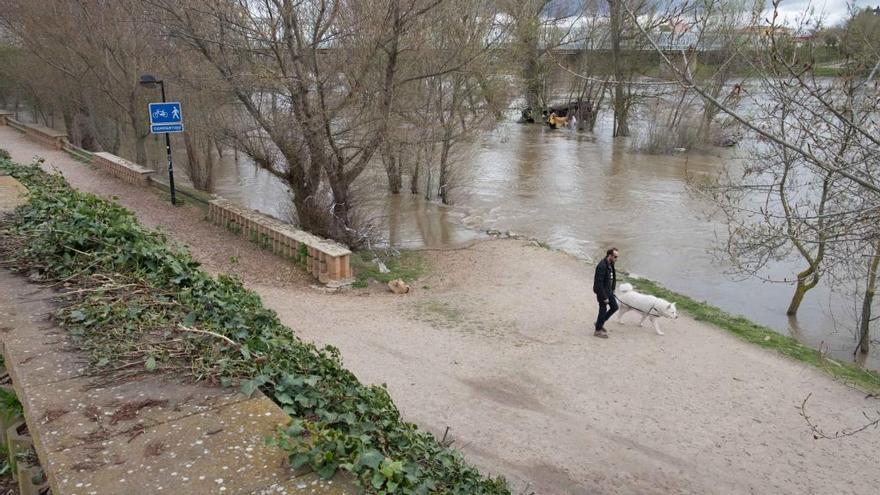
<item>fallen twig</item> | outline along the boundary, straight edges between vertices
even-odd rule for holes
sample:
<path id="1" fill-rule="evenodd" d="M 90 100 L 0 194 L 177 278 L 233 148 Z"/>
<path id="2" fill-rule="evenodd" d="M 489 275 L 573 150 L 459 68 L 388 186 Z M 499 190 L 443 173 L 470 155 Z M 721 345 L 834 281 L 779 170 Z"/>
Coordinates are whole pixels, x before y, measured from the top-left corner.
<path id="1" fill-rule="evenodd" d="M 799 407 L 799 412 L 809 427 L 813 434 L 813 439 L 826 439 L 833 440 L 855 435 L 869 428 L 880 426 L 880 411 L 877 412 L 877 418 L 872 418 L 865 412 L 862 413 L 869 422 L 856 429 L 849 429 L 845 428 L 835 432 L 834 434 L 828 434 L 822 430 L 819 426 L 813 423 L 806 410 L 807 401 L 811 398 L 812 393 L 809 393 Z"/>
<path id="2" fill-rule="evenodd" d="M 236 347 L 240 347 L 242 345 L 224 336 L 210 331 L 193 328 L 189 327 L 179 324 L 178 327 L 181 330 L 189 332 L 211 335 L 224 340 L 232 345 Z"/>

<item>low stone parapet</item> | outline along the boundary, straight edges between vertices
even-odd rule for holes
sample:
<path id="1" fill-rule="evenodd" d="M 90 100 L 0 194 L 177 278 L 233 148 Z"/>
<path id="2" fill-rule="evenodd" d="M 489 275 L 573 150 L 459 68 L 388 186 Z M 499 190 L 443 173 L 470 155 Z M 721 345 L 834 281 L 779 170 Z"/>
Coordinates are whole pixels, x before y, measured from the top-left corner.
<path id="1" fill-rule="evenodd" d="M 8 121 L 9 120 L 13 118 L 13 112 L 6 111 L 2 110 L 0 110 L 0 126 L 4 126 L 7 125 Z"/>
<path id="2" fill-rule="evenodd" d="M 20 124 L 24 131 L 25 135 L 34 140 L 53 148 L 57 150 L 62 150 L 67 139 L 67 135 L 64 131 L 59 131 L 43 126 L 28 124 Z"/>
<path id="3" fill-rule="evenodd" d="M 241 207 L 225 199 L 219 198 L 209 202 L 209 219 L 214 223 L 222 226 L 240 235 L 246 236 L 254 242 L 275 253 L 300 263 L 322 283 L 337 285 L 349 283 L 353 277 L 350 263 L 351 251 L 343 245 L 297 229 L 290 225 L 268 216 L 246 208 Z"/>
<path id="4" fill-rule="evenodd" d="M 105 152 L 97 152 L 92 154 L 92 164 L 113 175 L 126 182 L 138 185 L 147 185 L 154 171 L 131 162 L 115 155 Z"/>

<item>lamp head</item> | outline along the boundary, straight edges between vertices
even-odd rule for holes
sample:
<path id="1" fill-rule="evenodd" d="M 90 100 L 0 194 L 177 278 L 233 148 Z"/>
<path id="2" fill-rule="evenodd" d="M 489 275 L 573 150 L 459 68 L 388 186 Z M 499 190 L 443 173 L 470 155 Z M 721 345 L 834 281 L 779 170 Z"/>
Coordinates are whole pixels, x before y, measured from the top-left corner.
<path id="1" fill-rule="evenodd" d="M 141 85 L 149 88 L 153 88 L 157 86 L 157 85 L 163 81 L 157 80 L 156 77 L 150 74 L 145 74 L 140 76 L 139 83 Z"/>

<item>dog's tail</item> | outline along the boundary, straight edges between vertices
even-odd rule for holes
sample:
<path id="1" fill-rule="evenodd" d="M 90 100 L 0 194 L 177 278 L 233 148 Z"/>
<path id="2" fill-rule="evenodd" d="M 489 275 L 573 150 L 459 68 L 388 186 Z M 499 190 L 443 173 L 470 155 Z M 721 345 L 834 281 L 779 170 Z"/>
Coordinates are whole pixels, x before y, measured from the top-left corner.
<path id="1" fill-rule="evenodd" d="M 621 293 L 625 293 L 633 290 L 633 286 L 629 283 L 623 283 L 619 286 L 619 290 Z"/>

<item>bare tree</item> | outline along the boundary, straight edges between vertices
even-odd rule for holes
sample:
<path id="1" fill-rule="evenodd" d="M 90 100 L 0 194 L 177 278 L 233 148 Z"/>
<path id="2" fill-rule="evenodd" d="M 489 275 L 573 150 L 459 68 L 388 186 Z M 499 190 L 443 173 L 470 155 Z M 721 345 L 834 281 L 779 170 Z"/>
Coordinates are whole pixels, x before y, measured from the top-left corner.
<path id="1" fill-rule="evenodd" d="M 872 311 L 876 290 L 878 271 L 878 265 L 880 265 L 880 240 L 875 243 L 873 255 L 869 257 L 868 267 L 866 275 L 866 285 L 862 301 L 862 309 L 859 320 L 858 343 L 857 349 L 860 354 L 867 355 L 870 347 L 870 332 L 871 324 L 874 319 L 872 316 Z"/>
<path id="2" fill-rule="evenodd" d="M 155 35 L 153 20 L 138 1 L 124 0 L 109 2 L 94 0 L 37 0 L 26 2 L 4 0 L 0 12 L 0 20 L 5 28 L 16 35 L 23 45 L 42 61 L 57 71 L 61 81 L 84 88 L 94 88 L 94 95 L 87 92 L 74 100 L 82 113 L 88 113 L 85 119 L 91 119 L 98 99 L 112 109 L 102 113 L 128 128 L 134 140 L 134 157 L 137 162 L 146 163 L 146 139 L 150 134 L 144 112 L 147 100 L 138 84 L 139 76 L 153 67 L 156 60 L 161 60 L 162 40 Z"/>
<path id="3" fill-rule="evenodd" d="M 714 195 L 730 226 L 727 246 L 731 261 L 744 273 L 756 275 L 768 261 L 786 257 L 793 249 L 807 265 L 794 277 L 795 291 L 786 313 L 795 316 L 806 292 L 815 287 L 826 267 L 826 255 L 838 243 L 859 239 L 863 241 L 876 237 L 869 219 L 878 206 L 878 140 L 873 116 L 878 96 L 864 76 L 843 78 L 829 83 L 814 77 L 811 65 L 799 59 L 787 30 L 777 24 L 775 14 L 770 25 L 740 30 L 747 37 L 749 53 L 761 86 L 752 93 L 763 100 L 754 102 L 755 114 L 746 119 L 697 82 L 688 68 L 675 66 L 638 22 L 636 14 L 629 8 L 628 13 L 680 82 L 754 132 L 763 141 L 755 150 L 761 159 L 749 161 L 741 180 L 722 182 Z"/>
<path id="4" fill-rule="evenodd" d="M 429 12 L 439 2 L 416 0 L 379 0 L 356 3 L 326 0 L 295 1 L 291 0 L 189 0 L 183 3 L 169 0 L 149 0 L 164 13 L 162 22 L 170 35 L 191 47 L 211 64 L 258 129 L 258 135 L 277 150 L 276 160 L 257 163 L 290 185 L 299 223 L 307 230 L 356 245 L 360 239 L 350 217 L 353 204 L 349 187 L 370 163 L 385 138 L 395 98 L 401 38 L 410 23 Z M 326 182 L 329 192 L 321 187 Z"/>
<path id="5" fill-rule="evenodd" d="M 547 66 L 543 56 L 550 45 L 546 42 L 547 28 L 554 21 L 545 9 L 552 0 L 498 0 L 499 11 L 508 19 L 505 29 L 510 41 L 509 45 L 513 63 L 517 68 L 523 85 L 522 92 L 525 98 L 526 110 L 533 117 L 538 117 L 547 103 L 546 88 Z"/>

